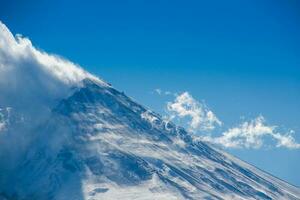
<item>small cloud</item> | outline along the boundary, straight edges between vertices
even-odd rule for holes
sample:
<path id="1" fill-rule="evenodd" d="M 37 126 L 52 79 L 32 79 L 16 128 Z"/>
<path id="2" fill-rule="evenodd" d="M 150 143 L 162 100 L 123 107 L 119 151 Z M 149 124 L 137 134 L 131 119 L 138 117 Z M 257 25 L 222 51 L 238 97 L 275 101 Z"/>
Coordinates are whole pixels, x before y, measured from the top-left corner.
<path id="1" fill-rule="evenodd" d="M 277 126 L 273 126 L 267 125 L 264 116 L 259 116 L 252 120 L 244 122 L 238 126 L 230 129 L 226 131 L 219 137 L 205 136 L 201 136 L 201 140 L 222 146 L 226 148 L 238 148 L 257 149 L 267 145 L 266 144 L 267 138 L 269 138 L 276 142 L 275 147 L 284 147 L 290 149 L 300 149 L 300 144 L 296 142 L 292 135 L 293 131 L 284 134 L 277 131 Z"/>
<path id="2" fill-rule="evenodd" d="M 164 94 L 167 95 L 175 95 L 173 93 L 169 91 L 165 91 Z"/>
<path id="3" fill-rule="evenodd" d="M 11 112 L 12 109 L 9 107 L 5 107 L 7 108 L 0 108 L 0 134 L 1 132 L 6 130 L 7 126 L 9 123 Z"/>
<path id="4" fill-rule="evenodd" d="M 4 130 L 6 125 L 5 121 L 2 121 L 0 118 L 0 134 L 2 130 L 3 131 Z"/>
<path id="5" fill-rule="evenodd" d="M 188 92 L 185 92 L 181 94 L 176 96 L 175 100 L 172 102 L 168 102 L 167 105 L 167 109 L 169 113 L 170 111 L 170 116 L 171 120 L 187 118 L 189 121 L 188 123 L 190 131 L 194 132 L 198 130 L 205 130 L 203 131 L 212 130 L 217 126 L 221 126 L 222 122 L 218 119 L 212 111 L 208 109 L 208 107 L 203 103 L 201 103 L 194 99 Z"/>
<path id="6" fill-rule="evenodd" d="M 176 95 L 169 91 L 163 91 L 162 89 L 158 88 L 154 90 L 154 94 L 155 93 L 159 95 L 165 95 L 167 96 L 172 95 Z"/>
<path id="7" fill-rule="evenodd" d="M 162 93 L 162 90 L 158 88 L 153 91 L 159 95 L 163 94 Z"/>

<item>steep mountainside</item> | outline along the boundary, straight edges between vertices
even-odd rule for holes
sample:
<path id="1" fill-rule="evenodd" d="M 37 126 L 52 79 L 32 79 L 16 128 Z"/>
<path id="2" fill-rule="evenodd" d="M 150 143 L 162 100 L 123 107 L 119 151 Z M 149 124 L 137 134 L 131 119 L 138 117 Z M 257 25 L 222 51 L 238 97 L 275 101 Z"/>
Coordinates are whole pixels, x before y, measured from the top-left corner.
<path id="1" fill-rule="evenodd" d="M 107 84 L 89 79 L 84 79 L 82 86 L 74 88 L 72 95 L 58 103 L 50 112 L 47 118 L 40 121 L 38 125 L 28 127 L 19 115 L 11 113 L 9 119 L 3 113 L 2 122 L 8 121 L 2 135 L 18 133 L 22 133 L 26 136 L 14 135 L 19 138 L 13 144 L 11 138 L 9 144 L 1 137 L 0 145 L 8 145 L 1 153 L 0 172 L 0 193 L 3 199 L 14 200 L 48 200 L 52 199 L 59 200 L 126 199 L 130 200 L 137 199 L 242 199 L 300 199 L 300 190 L 278 179 L 207 144 L 195 139 L 183 129 L 170 122 L 162 120 L 160 116 L 150 111 Z M 11 151 L 10 145 L 18 146 L 21 151 Z M 30 139 L 24 143 L 25 136 Z"/>

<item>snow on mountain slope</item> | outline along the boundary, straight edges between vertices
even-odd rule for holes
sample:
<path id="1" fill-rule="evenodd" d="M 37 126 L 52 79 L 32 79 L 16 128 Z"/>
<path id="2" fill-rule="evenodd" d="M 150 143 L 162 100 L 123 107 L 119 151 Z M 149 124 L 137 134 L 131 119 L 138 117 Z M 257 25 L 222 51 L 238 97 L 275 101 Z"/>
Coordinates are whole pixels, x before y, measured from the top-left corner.
<path id="1" fill-rule="evenodd" d="M 1 22 L 0 24 L 0 199 L 11 200 L 57 200 L 140 199 L 253 199 L 300 199 L 300 190 L 230 155 L 194 138 L 194 136 L 170 122 L 164 120 L 158 115 L 138 104 L 124 94 L 70 62 L 55 56 L 44 53 L 33 47 L 28 39 L 20 37 L 15 38 Z"/>
<path id="2" fill-rule="evenodd" d="M 126 96 L 111 87 L 86 79 L 82 87 L 77 89 L 70 97 L 60 102 L 52 111 L 51 116 L 47 122 L 36 129 L 37 136 L 32 142 L 29 149 L 15 168 L 7 171 L 1 182 L 1 191 L 5 196 L 17 199 L 146 199 L 300 199 L 299 189 L 275 178 L 241 161 L 202 142 L 197 141 L 183 129 L 163 120 L 159 116 L 139 105 Z"/>

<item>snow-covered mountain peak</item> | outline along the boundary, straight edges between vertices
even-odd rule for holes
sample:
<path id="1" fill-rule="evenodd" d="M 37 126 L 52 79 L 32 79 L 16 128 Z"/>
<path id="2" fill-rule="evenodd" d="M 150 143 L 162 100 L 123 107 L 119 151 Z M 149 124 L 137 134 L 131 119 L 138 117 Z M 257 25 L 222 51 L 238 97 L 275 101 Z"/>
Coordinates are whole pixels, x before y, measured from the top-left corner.
<path id="1" fill-rule="evenodd" d="M 39 57 L 41 53 L 37 53 L 30 43 L 26 43 L 26 56 L 22 53 L 14 58 L 11 52 L 20 50 L 19 47 L 0 48 L 0 109 L 0 177 L 0 199 L 11 200 L 92 200 L 103 199 L 108 200 L 123 199 L 127 200 L 142 199 L 146 200 L 161 199 L 262 199 L 266 200 L 275 199 L 300 199 L 300 190 L 238 159 L 199 140 L 195 140 L 191 134 L 171 122 L 163 120 L 160 116 L 134 101 L 108 84 L 93 76 L 88 74 L 71 63 L 46 54 L 47 62 L 40 62 Z M 1 35 L 0 46 L 11 43 L 17 46 L 25 43 L 16 40 L 9 32 L 5 26 L 0 24 Z M 67 66 L 67 72 L 59 68 Z M 12 96 L 18 92 L 19 96 Z"/>
<path id="2" fill-rule="evenodd" d="M 200 141 L 195 140 L 183 129 L 161 119 L 160 116 L 144 108 L 122 93 L 109 86 L 104 86 L 93 81 L 86 79 L 81 87 L 77 88 L 74 93 L 62 101 L 53 109 L 48 121 L 42 125 L 43 129 L 31 143 L 31 147 L 9 177 L 8 182 L 13 181 L 14 186 L 6 190 L 6 195 L 16 195 L 23 198 L 30 196 L 34 199 L 149 199 L 299 199 L 299 189 L 271 176 L 264 172 Z"/>

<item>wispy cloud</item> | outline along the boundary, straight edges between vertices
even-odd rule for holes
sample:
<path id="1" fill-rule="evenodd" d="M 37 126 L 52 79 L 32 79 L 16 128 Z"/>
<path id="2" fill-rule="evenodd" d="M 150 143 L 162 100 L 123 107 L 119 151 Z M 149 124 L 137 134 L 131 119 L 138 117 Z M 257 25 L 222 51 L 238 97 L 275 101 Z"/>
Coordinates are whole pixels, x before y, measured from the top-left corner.
<path id="1" fill-rule="evenodd" d="M 6 126 L 5 122 L 0 120 L 0 134 L 2 130 L 3 131 L 5 128 L 5 124 Z"/>
<path id="2" fill-rule="evenodd" d="M 0 21 L 0 43 L 1 47 L 0 52 L 0 67 L 1 73 L 0 75 L 4 76 L 8 73 L 16 73 L 16 71 L 21 71 L 23 68 L 23 72 L 30 71 L 30 69 L 38 71 L 40 76 L 43 73 L 53 77 L 67 84 L 71 84 L 79 81 L 87 77 L 96 78 L 92 76 L 92 75 L 85 71 L 79 66 L 71 62 L 56 55 L 51 55 L 35 48 L 29 39 L 25 38 L 18 34 L 14 37 L 7 27 Z"/>
<path id="3" fill-rule="evenodd" d="M 0 106 L 0 133 L 5 130 L 9 120 L 10 116 L 10 114 L 11 108 L 7 107 L 8 108 L 1 108 Z"/>
<path id="4" fill-rule="evenodd" d="M 56 55 L 49 54 L 38 49 L 33 46 L 30 40 L 19 35 L 14 36 L 4 24 L 0 22 L 0 101 L 3 106 L 23 107 L 27 107 L 23 105 L 32 105 L 33 109 L 31 110 L 37 110 L 38 106 L 45 106 L 51 102 L 68 95 L 69 93 L 69 89 L 76 85 L 80 84 L 81 80 L 87 78 L 98 79 L 84 70 L 79 66 L 71 62 Z"/>
<path id="5" fill-rule="evenodd" d="M 218 137 L 206 136 L 201 136 L 202 140 L 215 144 L 228 148 L 250 148 L 257 149 L 262 147 L 267 146 L 266 141 L 268 138 L 274 141 L 276 147 L 283 147 L 291 149 L 296 149 L 300 148 L 300 144 L 296 142 L 292 135 L 293 131 L 290 131 L 286 133 L 282 133 L 277 130 L 278 128 L 277 126 L 273 126 L 266 124 L 266 120 L 263 116 L 259 116 L 252 120 L 244 122 L 238 126 L 230 129 L 222 133 L 222 135 Z M 270 145 L 270 143 L 267 144 Z"/>
<path id="6" fill-rule="evenodd" d="M 192 97 L 188 92 L 185 92 L 181 94 L 176 96 L 174 101 L 170 102 L 167 103 L 167 110 L 170 112 L 170 120 L 187 118 L 188 120 L 189 130 L 194 132 L 198 130 L 211 130 L 218 126 L 222 125 L 222 123 L 210 109 L 203 103 L 199 102 Z"/>
<path id="7" fill-rule="evenodd" d="M 162 93 L 162 90 L 158 88 L 153 91 L 159 95 L 163 94 Z"/>
<path id="8" fill-rule="evenodd" d="M 155 93 L 159 95 L 177 95 L 169 91 L 165 91 L 159 88 L 158 88 L 154 90 L 154 94 Z"/>

